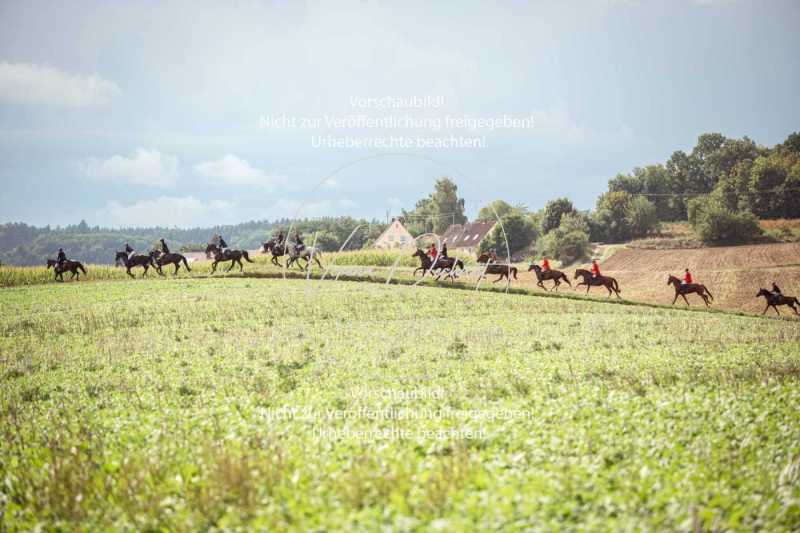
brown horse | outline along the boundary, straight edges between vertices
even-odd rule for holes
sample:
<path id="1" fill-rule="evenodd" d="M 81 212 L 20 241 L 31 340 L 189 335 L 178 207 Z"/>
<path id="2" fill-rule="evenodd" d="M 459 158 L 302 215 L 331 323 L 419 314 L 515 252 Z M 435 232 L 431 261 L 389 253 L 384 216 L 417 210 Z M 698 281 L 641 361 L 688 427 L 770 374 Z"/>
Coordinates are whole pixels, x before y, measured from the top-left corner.
<path id="1" fill-rule="evenodd" d="M 438 280 L 442 274 L 446 274 L 452 282 L 456 276 L 456 271 L 457 267 L 464 271 L 464 264 L 460 259 L 456 258 L 444 257 L 438 255 L 436 265 L 433 265 L 433 260 L 422 250 L 417 248 L 411 257 L 419 257 L 421 262 L 421 266 L 415 269 L 412 275 L 415 277 L 418 271 L 422 271 L 423 278 L 430 269 L 432 277 L 434 275 L 434 271 L 438 271 L 435 278 Z"/>
<path id="2" fill-rule="evenodd" d="M 59 265 L 57 261 L 53 259 L 47 259 L 47 269 L 53 267 L 55 275 L 53 279 L 64 282 L 63 273 L 69 271 L 72 275 L 70 279 L 80 279 L 80 271 L 86 276 L 86 271 L 81 262 L 68 260 Z"/>
<path id="3" fill-rule="evenodd" d="M 677 277 L 670 275 L 667 282 L 668 285 L 673 285 L 675 292 L 675 296 L 672 302 L 673 306 L 679 295 L 683 298 L 688 307 L 689 303 L 686 297 L 686 294 L 696 293 L 703 299 L 707 307 L 710 307 L 709 298 L 713 302 L 713 296 L 707 288 L 702 284 L 698 284 L 694 283 L 681 285 L 681 280 Z"/>
<path id="4" fill-rule="evenodd" d="M 542 281 L 549 280 L 555 281 L 554 282 L 553 290 L 557 290 L 562 280 L 568 284 L 571 288 L 571 285 L 566 274 L 560 271 L 554 270 L 543 271 L 539 265 L 531 264 L 529 268 L 529 272 L 534 270 L 538 281 L 537 285 L 543 289 L 547 290 Z"/>
<path id="5" fill-rule="evenodd" d="M 510 282 L 512 275 L 514 280 L 518 279 L 517 275 L 518 271 L 517 267 L 512 265 L 496 263 L 489 263 L 485 266 L 485 270 L 482 272 L 481 277 L 484 277 L 485 274 L 495 274 L 500 276 L 492 282 L 496 283 L 505 278 Z"/>
<path id="6" fill-rule="evenodd" d="M 621 290 L 616 279 L 608 276 L 603 276 L 593 277 L 591 272 L 585 269 L 578 269 L 575 271 L 574 280 L 581 276 L 583 279 L 580 283 L 576 284 L 575 288 L 581 285 L 586 285 L 587 287 L 586 293 L 588 294 L 589 290 L 592 286 L 604 286 L 608 291 L 607 297 L 614 293 L 621 299 Z"/>
<path id="7" fill-rule="evenodd" d="M 765 297 L 767 305 L 762 313 L 763 316 L 771 306 L 779 316 L 780 314 L 777 307 L 779 305 L 788 305 L 796 314 L 800 314 L 794 304 L 800 305 L 800 300 L 792 296 L 786 296 L 779 294 L 775 294 L 761 287 L 756 297 Z"/>
<path id="8" fill-rule="evenodd" d="M 186 257 L 177 253 L 172 253 L 164 254 L 156 249 L 149 254 L 153 257 L 157 270 L 160 275 L 165 276 L 161 267 L 172 264 L 175 268 L 173 276 L 177 275 L 181 262 L 184 265 L 187 271 L 191 271 Z"/>

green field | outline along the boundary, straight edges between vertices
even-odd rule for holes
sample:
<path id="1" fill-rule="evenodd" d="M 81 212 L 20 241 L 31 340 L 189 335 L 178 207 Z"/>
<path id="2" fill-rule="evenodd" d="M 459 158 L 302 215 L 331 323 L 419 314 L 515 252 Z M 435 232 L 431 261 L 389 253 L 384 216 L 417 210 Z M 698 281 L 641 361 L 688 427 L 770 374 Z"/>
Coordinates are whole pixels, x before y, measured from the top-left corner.
<path id="1" fill-rule="evenodd" d="M 169 530 L 227 529 L 568 530 L 797 530 L 800 526 L 800 334 L 797 322 L 560 298 L 366 283 L 243 278 L 177 279 L 21 286 L 0 290 L 0 431 L 0 510 L 4 529 Z"/>

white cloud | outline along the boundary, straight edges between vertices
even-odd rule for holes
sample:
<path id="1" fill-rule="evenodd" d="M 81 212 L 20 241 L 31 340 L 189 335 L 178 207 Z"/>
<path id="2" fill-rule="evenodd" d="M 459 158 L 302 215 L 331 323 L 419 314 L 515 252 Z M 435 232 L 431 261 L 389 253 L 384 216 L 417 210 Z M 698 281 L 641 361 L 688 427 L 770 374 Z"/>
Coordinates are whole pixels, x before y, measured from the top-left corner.
<path id="1" fill-rule="evenodd" d="M 83 172 L 87 177 L 101 181 L 124 181 L 132 184 L 165 187 L 173 186 L 177 180 L 178 174 L 178 157 L 162 154 L 158 149 L 150 149 L 138 148 L 131 157 L 116 155 L 104 160 L 93 158 L 86 161 L 81 165 Z"/>
<path id="2" fill-rule="evenodd" d="M 105 104 L 122 93 L 119 87 L 115 82 L 103 78 L 95 74 L 87 75 L 70 73 L 50 66 L 27 63 L 18 63 L 0 62 L 0 101 L 32 105 L 43 105 L 61 108 L 82 108 Z"/>
<path id="3" fill-rule="evenodd" d="M 285 180 L 285 176 L 271 175 L 259 169 L 253 167 L 246 161 L 232 154 L 228 154 L 217 160 L 201 162 L 193 168 L 201 175 L 220 184 L 235 185 L 253 185 L 272 189 L 276 184 Z"/>
<path id="4" fill-rule="evenodd" d="M 276 201 L 267 211 L 270 215 L 270 218 L 302 218 L 306 217 L 311 218 L 333 215 L 332 204 L 327 200 L 312 202 L 303 202 L 282 198 Z"/>
<path id="5" fill-rule="evenodd" d="M 213 201 L 205 203 L 193 196 L 181 197 L 162 196 L 155 199 L 142 201 L 128 205 L 124 205 L 115 201 L 109 202 L 105 208 L 97 214 L 103 224 L 112 227 L 148 227 L 157 226 L 190 228 L 188 227 L 209 226 L 221 223 L 232 223 L 235 219 L 234 204 L 222 201 Z"/>

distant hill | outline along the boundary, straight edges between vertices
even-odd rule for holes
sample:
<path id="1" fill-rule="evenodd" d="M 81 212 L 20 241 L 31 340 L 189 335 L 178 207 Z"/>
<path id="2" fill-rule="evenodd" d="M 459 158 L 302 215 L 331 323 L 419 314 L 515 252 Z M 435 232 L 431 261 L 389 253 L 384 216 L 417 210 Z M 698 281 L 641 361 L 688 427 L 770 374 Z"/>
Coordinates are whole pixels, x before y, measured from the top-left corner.
<path id="1" fill-rule="evenodd" d="M 54 257 L 59 247 L 63 247 L 69 257 L 90 263 L 108 264 L 113 262 L 115 252 L 127 242 L 137 250 L 146 251 L 152 249 L 163 236 L 173 251 L 191 251 L 202 249 L 215 233 L 223 236 L 231 247 L 250 249 L 260 247 L 261 243 L 282 228 L 287 231 L 292 222 L 289 218 L 273 221 L 252 221 L 239 224 L 186 229 L 156 227 L 111 229 L 89 226 L 85 221 L 65 227 L 36 227 L 21 223 L 9 223 L 0 225 L 0 263 L 12 265 L 41 265 L 47 257 Z M 347 249 L 358 249 L 377 237 L 386 227 L 385 223 L 347 217 L 330 217 L 317 219 L 304 219 L 295 222 L 295 227 L 301 231 L 309 245 L 317 232 L 317 245 L 326 251 L 337 250 L 355 228 L 360 225 L 365 226 L 356 233 L 348 244 Z"/>

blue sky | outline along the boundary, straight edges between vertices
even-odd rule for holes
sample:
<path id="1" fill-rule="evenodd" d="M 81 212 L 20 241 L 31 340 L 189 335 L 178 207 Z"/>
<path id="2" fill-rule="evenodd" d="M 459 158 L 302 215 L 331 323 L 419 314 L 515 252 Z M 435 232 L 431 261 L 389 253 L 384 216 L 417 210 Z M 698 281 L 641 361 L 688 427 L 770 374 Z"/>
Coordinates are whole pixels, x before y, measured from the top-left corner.
<path id="1" fill-rule="evenodd" d="M 638 166 L 665 160 L 675 149 L 690 149 L 700 133 L 714 131 L 730 136 L 747 136 L 771 146 L 800 128 L 800 31 L 800 2 L 792 0 L 587 0 L 579 2 L 234 2 L 2 2 L 0 16 L 0 220 L 63 225 L 83 220 L 105 226 L 175 225 L 184 227 L 286 216 L 348 214 L 381 218 L 429 193 L 436 178 L 449 173 L 457 181 L 472 217 L 483 204 L 497 198 L 538 208 L 555 196 L 569 196 L 580 208 L 590 208 L 610 177 Z M 494 117 L 504 115 L 533 118 L 534 127 L 490 132 L 321 128 L 316 130 L 262 128 L 262 116 L 324 117 L 350 114 L 439 118 L 446 116 Z M 320 188 L 314 186 L 339 166 L 386 151 L 372 148 L 313 148 L 312 135 L 374 139 L 393 135 L 434 138 L 450 134 L 483 137 L 485 148 L 408 149 L 414 157 L 378 157 L 349 166 Z M 352 107 L 352 97 L 386 97 L 439 97 L 444 104 L 436 109 L 363 110 Z"/>

